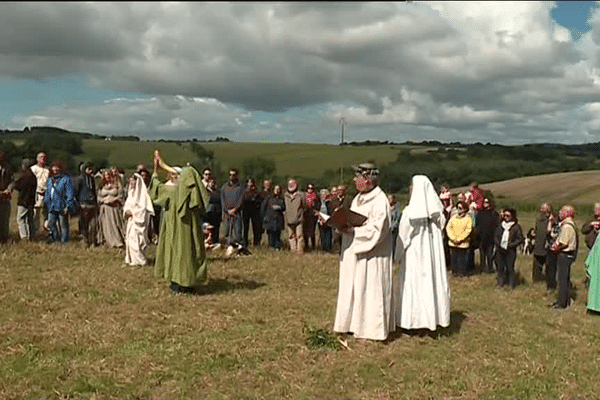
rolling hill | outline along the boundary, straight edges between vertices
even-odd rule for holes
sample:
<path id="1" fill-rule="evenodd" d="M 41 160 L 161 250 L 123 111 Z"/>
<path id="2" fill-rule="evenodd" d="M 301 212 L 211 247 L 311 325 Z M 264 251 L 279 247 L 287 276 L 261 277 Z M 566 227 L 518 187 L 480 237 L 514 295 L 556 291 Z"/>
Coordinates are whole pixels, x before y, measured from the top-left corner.
<path id="1" fill-rule="evenodd" d="M 377 145 L 360 147 L 318 144 L 275 143 L 231 142 L 200 142 L 201 146 L 213 152 L 223 172 L 232 167 L 239 168 L 244 160 L 248 158 L 259 157 L 275 161 L 277 175 L 285 177 L 292 176 L 311 178 L 321 177 L 324 171 L 328 169 L 339 171 L 341 167 L 349 167 L 353 164 L 373 160 L 379 164 L 387 163 L 396 159 L 400 149 L 412 147 L 404 145 Z M 177 142 L 143 141 L 138 142 L 126 141 L 111 141 L 92 139 L 87 139 L 82 142 L 86 158 L 106 158 L 110 165 L 118 165 L 131 171 L 139 162 L 151 167 L 153 150 L 160 149 L 166 162 L 173 165 L 182 165 L 196 160 L 196 156 L 190 149 L 189 143 Z"/>
<path id="2" fill-rule="evenodd" d="M 481 189 L 491 191 L 497 199 L 501 199 L 505 202 L 509 201 L 523 203 L 532 203 L 536 204 L 545 201 L 551 202 L 556 206 L 568 203 L 580 205 L 589 205 L 600 201 L 600 171 L 582 171 L 541 175 L 519 178 L 480 185 Z M 452 189 L 454 193 L 466 190 L 466 187 Z"/>

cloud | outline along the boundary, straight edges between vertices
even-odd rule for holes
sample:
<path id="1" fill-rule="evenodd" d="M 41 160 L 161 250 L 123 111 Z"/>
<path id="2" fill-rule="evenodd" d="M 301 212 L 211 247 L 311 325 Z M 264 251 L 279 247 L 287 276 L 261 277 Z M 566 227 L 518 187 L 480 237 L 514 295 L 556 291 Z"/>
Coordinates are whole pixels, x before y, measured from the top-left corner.
<path id="1" fill-rule="evenodd" d="M 247 140 L 304 141 L 332 137 L 342 115 L 359 135 L 374 135 L 365 139 L 398 140 L 405 137 L 440 135 L 438 139 L 469 138 L 473 141 L 501 140 L 505 142 L 592 140 L 600 138 L 593 114 L 585 105 L 600 103 L 600 12 L 597 7 L 590 16 L 591 30 L 574 43 L 568 30 L 552 20 L 553 2 L 417 2 L 413 3 L 353 2 L 208 3 L 200 2 L 136 3 L 14 3 L 2 3 L 0 17 L 0 76 L 40 79 L 69 73 L 88 74 L 90 87 L 141 94 L 139 99 L 115 99 L 103 104 L 77 107 L 56 106 L 29 116 L 14 117 L 13 125 L 44 122 L 100 133 L 185 136 L 201 132 L 207 136 L 225 132 L 233 137 Z M 286 118 L 295 110 L 303 110 L 300 118 Z M 256 117 L 256 112 L 267 112 L 268 118 Z M 562 119 L 571 115 L 584 120 Z"/>
<path id="2" fill-rule="evenodd" d="M 41 115 L 14 118 L 12 123 L 15 128 L 25 126 L 54 126 L 70 130 L 91 132 L 104 135 L 123 135 L 132 134 L 147 138 L 158 138 L 165 137 L 165 133 L 169 133 L 171 137 L 183 139 L 196 138 L 214 138 L 215 135 L 234 132 L 240 129 L 240 125 L 247 124 L 251 115 L 243 109 L 229 106 L 212 99 L 177 97 L 158 97 L 139 99 L 118 98 L 106 101 L 102 104 L 83 107 L 71 107 L 59 106 L 49 108 Z"/>

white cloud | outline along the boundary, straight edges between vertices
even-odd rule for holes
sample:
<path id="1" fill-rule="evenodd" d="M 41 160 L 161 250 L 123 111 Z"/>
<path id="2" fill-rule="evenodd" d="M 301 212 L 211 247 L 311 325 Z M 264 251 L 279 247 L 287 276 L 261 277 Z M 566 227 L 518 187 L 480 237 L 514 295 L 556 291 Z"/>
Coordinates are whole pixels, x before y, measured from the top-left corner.
<path id="1" fill-rule="evenodd" d="M 239 108 L 227 106 L 213 99 L 192 99 L 179 96 L 161 96 L 148 99 L 132 99 L 118 98 L 106 101 L 101 104 L 77 108 L 53 107 L 45 110 L 44 115 L 14 118 L 12 122 L 13 129 L 19 129 L 24 126 L 54 126 L 70 130 L 85 131 L 106 135 L 136 134 L 148 138 L 164 137 L 166 132 L 181 138 L 206 137 L 211 138 L 219 133 L 238 131 L 239 125 L 252 118 L 251 114 Z"/>
<path id="2" fill-rule="evenodd" d="M 569 31 L 552 20 L 553 2 L 517 2 L 431 2 L 397 3 L 375 2 L 327 3 L 320 2 L 240 3 L 169 2 L 157 3 L 3 3 L 0 18 L 0 76 L 34 78 L 75 72 L 88 74 L 90 87 L 150 95 L 150 99 L 115 99 L 100 105 L 76 107 L 54 107 L 32 116 L 15 117 L 13 125 L 43 122 L 70 129 L 75 126 L 96 133 L 137 133 L 149 136 L 170 133 L 180 136 L 200 131 L 207 135 L 226 132 L 232 137 L 250 140 L 300 141 L 307 140 L 336 142 L 330 132 L 343 115 L 359 135 L 374 135 L 365 139 L 385 139 L 438 135 L 440 139 L 482 141 L 499 139 L 506 142 L 585 140 L 600 140 L 595 108 L 584 105 L 600 103 L 600 7 L 593 11 L 588 24 L 593 28 L 574 44 Z M 254 120 L 253 111 L 279 111 L 266 119 Z M 311 117 L 289 114 L 296 109 L 314 113 Z M 572 115 L 581 121 L 560 119 Z"/>

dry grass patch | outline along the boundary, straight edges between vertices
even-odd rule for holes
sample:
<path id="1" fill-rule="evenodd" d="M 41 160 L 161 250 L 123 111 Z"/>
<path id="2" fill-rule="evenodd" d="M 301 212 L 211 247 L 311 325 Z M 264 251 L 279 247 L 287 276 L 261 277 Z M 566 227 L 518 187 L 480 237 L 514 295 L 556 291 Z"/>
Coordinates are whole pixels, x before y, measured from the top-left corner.
<path id="1" fill-rule="evenodd" d="M 489 190 L 493 192 L 495 196 L 500 196 L 520 202 L 533 202 L 550 201 L 557 205 L 566 203 L 583 204 L 592 204 L 600 200 L 600 171 L 580 171 L 573 172 L 550 174 L 526 177 L 491 183 L 481 184 L 480 187 L 485 190 Z"/>

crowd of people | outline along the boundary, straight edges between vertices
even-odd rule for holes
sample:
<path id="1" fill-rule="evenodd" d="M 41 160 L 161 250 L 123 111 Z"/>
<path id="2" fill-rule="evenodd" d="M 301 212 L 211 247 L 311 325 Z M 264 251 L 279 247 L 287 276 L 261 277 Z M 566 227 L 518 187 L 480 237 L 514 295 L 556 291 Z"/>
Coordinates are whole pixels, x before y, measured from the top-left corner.
<path id="1" fill-rule="evenodd" d="M 378 184 L 378 168 L 368 163 L 355 166 L 355 183 L 358 194 L 351 199 L 344 184 L 319 190 L 311 183 L 302 190 L 295 179 L 288 179 L 284 188 L 265 179 L 260 190 L 252 177 L 242 186 L 237 168 L 230 168 L 227 181 L 220 186 L 208 167 L 199 172 L 193 167 L 169 167 L 156 150 L 152 174 L 141 164 L 126 181 L 124 172 L 114 167 L 98 172 L 90 162 L 80 165 L 80 174 L 73 178 L 67 173 L 63 162 L 54 159 L 48 168 L 46 154 L 40 151 L 35 162 L 22 160 L 22 170 L 17 180 L 6 165 L 4 153 L 0 152 L 0 242 L 7 242 L 9 235 L 10 200 L 14 191 L 19 191 L 16 215 L 20 239 L 30 240 L 39 232 L 44 232 L 50 242 L 65 243 L 69 241 L 69 216 L 78 215 L 80 240 L 88 246 L 102 245 L 124 249 L 126 263 L 133 265 L 146 265 L 145 249 L 152 241 L 157 247 L 154 269 L 156 276 L 166 279 L 175 293 L 190 292 L 207 279 L 206 253 L 224 245 L 227 256 L 251 254 L 250 249 L 261 246 L 264 236 L 269 247 L 279 251 L 283 248 L 282 235 L 284 231 L 291 252 L 298 254 L 317 249 L 340 254 L 338 301 L 334 326 L 342 344 L 346 345 L 345 336 L 349 331 L 356 337 L 384 341 L 395 328 L 433 330 L 450 324 L 450 294 L 447 271 L 459 279 L 471 275 L 475 269 L 475 252 L 479 252 L 479 266 L 483 273 L 496 273 L 497 288 L 515 289 L 519 279 L 515 265 L 518 249 L 526 241 L 514 208 L 495 210 L 492 196 L 486 194 L 473 182 L 465 193 L 457 193 L 455 204 L 449 187 L 442 185 L 438 193 L 425 175 L 415 175 L 412 180 L 408 202 L 404 208 L 394 196 L 385 194 Z M 570 269 L 579 251 L 578 230 L 574 222 L 575 208 L 565 204 L 556 215 L 550 203 L 543 203 L 530 236 L 536 238 L 532 253 L 534 282 L 545 281 L 548 291 L 557 290 L 556 301 L 551 307 L 566 309 L 571 301 Z M 593 217 L 581 227 L 589 253 L 586 262 L 589 274 L 589 310 L 600 311 L 600 245 L 596 245 L 600 228 L 600 206 L 598 202 Z M 341 215 L 343 210 L 363 217 L 358 224 L 347 220 L 344 225 L 333 226 L 327 221 L 334 215 Z M 400 264 L 396 300 L 393 295 L 393 260 Z"/>
<path id="2" fill-rule="evenodd" d="M 46 236 L 47 241 L 65 243 L 70 241 L 69 217 L 79 216 L 79 233 L 85 243 L 89 246 L 104 244 L 111 247 L 125 248 L 126 230 L 129 214 L 124 213 L 125 200 L 128 196 L 127 190 L 133 186 L 124 181 L 124 174 L 115 167 L 102 171 L 95 171 L 92 163 L 85 163 L 80 166 L 80 175 L 73 177 L 67 173 L 64 162 L 57 159 L 47 166 L 48 156 L 40 151 L 35 162 L 25 158 L 21 164 L 21 172 L 16 180 L 6 165 L 4 153 L 0 153 L 0 174 L 3 178 L 0 182 L 0 208 L 3 213 L 0 222 L 2 229 L 0 241 L 4 243 L 8 240 L 8 218 L 10 214 L 10 201 L 14 191 L 18 191 L 17 206 L 17 222 L 20 239 L 29 241 L 39 234 Z M 149 177 L 148 173 L 140 169 L 131 178 L 131 183 L 141 174 Z M 98 189 L 96 182 L 98 178 L 100 182 Z"/>
<path id="3" fill-rule="evenodd" d="M 474 254 L 477 249 L 480 257 L 480 270 L 485 273 L 497 273 L 497 288 L 507 287 L 514 290 L 519 278 L 515 266 L 518 249 L 524 245 L 526 239 L 517 217 L 517 211 L 509 206 L 497 212 L 494 208 L 493 199 L 485 195 L 476 183 L 472 183 L 468 191 L 457 195 L 458 202 L 454 206 L 447 187 L 442 187 L 439 196 L 445 207 L 444 213 L 448 219 L 445 229 L 446 241 L 446 253 L 450 262 L 449 268 L 455 276 L 462 277 L 470 275 L 474 270 Z M 548 203 L 543 203 L 534 226 L 528 235 L 532 245 L 532 282 L 546 282 L 546 287 L 549 292 L 557 290 L 557 300 L 550 307 L 558 309 L 566 309 L 572 300 L 570 290 L 573 286 L 570 279 L 570 268 L 578 253 L 578 229 L 575 224 L 575 208 L 570 205 L 564 205 L 557 214 L 553 212 L 553 206 Z M 596 205 L 595 218 L 585 224 L 580 231 L 585 235 L 589 250 L 592 249 L 600 224 L 600 203 Z"/>
<path id="4" fill-rule="evenodd" d="M 289 248 L 292 252 L 300 254 L 317 249 L 327 252 L 340 251 L 341 235 L 332 231 L 319 216 L 330 216 L 335 208 L 348 207 L 351 200 L 347 193 L 346 185 L 333 186 L 329 189 L 321 189 L 318 193 L 313 183 L 309 183 L 303 191 L 295 179 L 288 179 L 285 189 L 278 185 L 272 185 L 272 180 L 264 180 L 260 191 L 254 178 L 248 178 L 243 187 L 239 180 L 239 171 L 234 168 L 229 170 L 228 180 L 220 188 L 209 167 L 202 169 L 202 181 L 210 197 L 207 210 L 207 245 L 209 249 L 220 247 L 222 241 L 227 248 L 226 252 L 229 256 L 236 253 L 249 254 L 249 233 L 252 226 L 252 246 L 257 247 L 261 245 L 264 236 L 269 247 L 280 251 L 283 247 L 282 234 L 286 233 Z M 224 232 L 220 230 L 222 224 Z"/>

